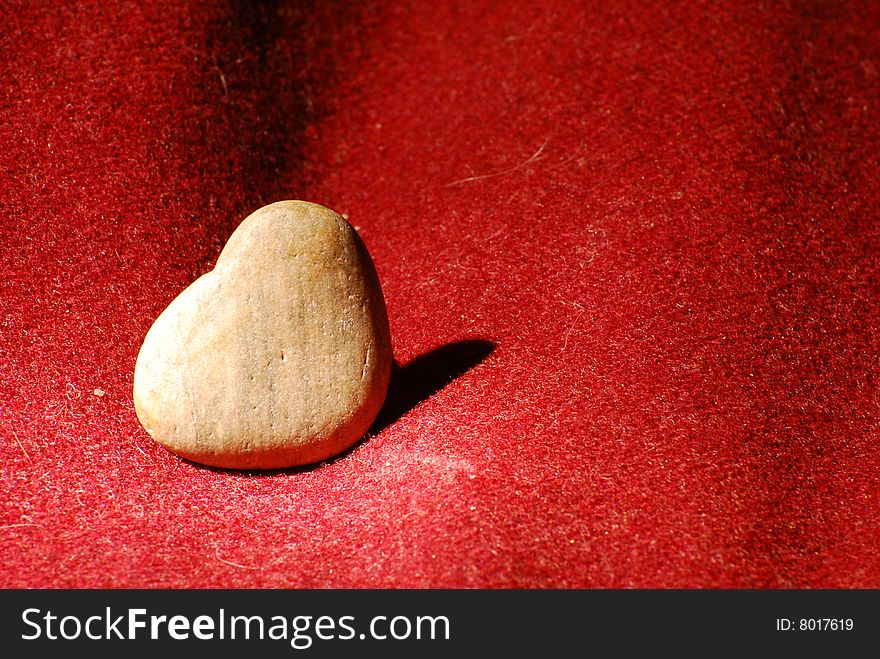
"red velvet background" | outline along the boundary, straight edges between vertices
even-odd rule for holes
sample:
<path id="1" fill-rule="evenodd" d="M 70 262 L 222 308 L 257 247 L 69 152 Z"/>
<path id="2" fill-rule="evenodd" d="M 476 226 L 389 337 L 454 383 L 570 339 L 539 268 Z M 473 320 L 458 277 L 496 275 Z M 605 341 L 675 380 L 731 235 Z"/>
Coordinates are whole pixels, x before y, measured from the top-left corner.
<path id="1" fill-rule="evenodd" d="M 0 586 L 25 587 L 880 587 L 880 341 L 880 176 L 880 8 L 870 2 L 373 2 L 101 2 L 5 3 L 0 16 L 0 552 Z M 284 198 L 315 200 L 349 216 L 371 250 L 387 297 L 398 369 L 385 413 L 371 436 L 342 457 L 312 468 L 262 474 L 215 471 L 180 460 L 152 442 L 136 421 L 130 393 L 135 356 L 150 323 L 185 286 L 210 267 L 237 222 L 260 205 Z"/>

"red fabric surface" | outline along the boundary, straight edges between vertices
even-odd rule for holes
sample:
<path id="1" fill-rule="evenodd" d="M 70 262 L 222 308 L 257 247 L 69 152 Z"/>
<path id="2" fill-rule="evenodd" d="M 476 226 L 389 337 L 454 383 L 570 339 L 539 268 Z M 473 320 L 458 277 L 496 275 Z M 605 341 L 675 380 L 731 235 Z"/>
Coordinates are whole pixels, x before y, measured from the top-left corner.
<path id="1" fill-rule="evenodd" d="M 374 2 L 102 2 L 5 3 L 0 16 L 0 445 L 0 586 L 32 587 L 880 587 L 879 385 L 880 11 L 876 3 L 850 2 Z M 229 234 L 248 212 L 284 197 L 320 202 L 346 215 L 371 249 L 386 295 L 398 362 L 387 407 L 370 437 L 336 460 L 310 468 L 260 474 L 207 469 L 179 459 L 152 442 L 136 421 L 131 396 L 133 364 L 145 332 L 166 304 L 212 264 Z"/>

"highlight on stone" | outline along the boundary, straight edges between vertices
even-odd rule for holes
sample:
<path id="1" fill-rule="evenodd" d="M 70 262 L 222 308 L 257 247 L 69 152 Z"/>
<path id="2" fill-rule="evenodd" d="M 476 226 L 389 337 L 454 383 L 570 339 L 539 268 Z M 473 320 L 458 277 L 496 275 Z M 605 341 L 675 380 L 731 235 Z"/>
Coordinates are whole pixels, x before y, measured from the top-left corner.
<path id="1" fill-rule="evenodd" d="M 353 228 L 338 214 L 320 205 L 301 201 L 283 201 L 263 207 L 246 218 L 228 240 L 213 269 L 192 283 L 161 313 L 148 332 L 139 353 L 134 372 L 134 404 L 139 421 L 156 441 L 188 460 L 219 467 L 245 469 L 281 468 L 318 462 L 344 451 L 366 434 L 384 402 L 390 376 L 392 357 L 389 325 L 379 279 L 367 249 Z"/>

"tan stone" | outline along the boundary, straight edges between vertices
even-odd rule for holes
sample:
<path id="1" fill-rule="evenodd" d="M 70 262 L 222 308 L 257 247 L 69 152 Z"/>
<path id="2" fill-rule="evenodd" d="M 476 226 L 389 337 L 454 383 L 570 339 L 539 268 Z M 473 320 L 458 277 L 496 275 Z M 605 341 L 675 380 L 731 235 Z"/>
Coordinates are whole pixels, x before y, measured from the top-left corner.
<path id="1" fill-rule="evenodd" d="M 298 201 L 285 201 L 265 206 L 247 217 L 229 239 L 212 270 L 195 281 L 168 306 L 151 327 L 139 352 L 134 375 L 134 402 L 137 415 L 149 435 L 172 451 L 195 462 L 226 468 L 278 468 L 313 463 L 336 455 L 364 436 L 384 403 L 391 367 L 391 344 L 387 315 L 378 277 L 366 248 L 351 226 L 336 213 L 319 205 Z"/>

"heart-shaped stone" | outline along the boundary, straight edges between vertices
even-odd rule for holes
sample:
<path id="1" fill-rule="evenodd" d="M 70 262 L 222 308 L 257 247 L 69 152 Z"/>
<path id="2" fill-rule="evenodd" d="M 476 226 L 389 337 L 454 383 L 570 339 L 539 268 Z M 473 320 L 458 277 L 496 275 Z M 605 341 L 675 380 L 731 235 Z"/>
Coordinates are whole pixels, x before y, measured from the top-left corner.
<path id="1" fill-rule="evenodd" d="M 198 463 L 227 468 L 280 468 L 317 462 L 345 450 L 365 434 L 384 403 L 391 369 L 391 343 L 386 309 L 377 274 L 365 246 L 350 225 L 336 213 L 319 205 L 300 201 L 284 201 L 263 207 L 246 218 L 228 240 L 213 270 L 196 280 L 167 307 L 148 331 L 138 356 L 134 374 L 134 402 L 137 415 L 149 435 L 172 451 Z"/>

